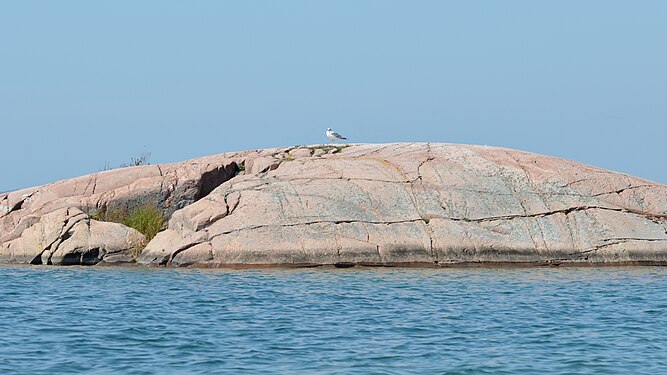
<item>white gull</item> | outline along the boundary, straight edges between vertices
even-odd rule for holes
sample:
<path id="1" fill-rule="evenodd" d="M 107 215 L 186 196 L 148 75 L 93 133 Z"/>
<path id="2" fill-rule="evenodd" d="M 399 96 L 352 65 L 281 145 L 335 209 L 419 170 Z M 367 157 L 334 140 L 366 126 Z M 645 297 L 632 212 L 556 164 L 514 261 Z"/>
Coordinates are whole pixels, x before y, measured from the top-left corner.
<path id="1" fill-rule="evenodd" d="M 347 138 L 333 131 L 332 130 L 331 128 L 327 128 L 326 135 L 329 140 L 333 143 L 335 143 L 336 140 L 346 140 Z"/>

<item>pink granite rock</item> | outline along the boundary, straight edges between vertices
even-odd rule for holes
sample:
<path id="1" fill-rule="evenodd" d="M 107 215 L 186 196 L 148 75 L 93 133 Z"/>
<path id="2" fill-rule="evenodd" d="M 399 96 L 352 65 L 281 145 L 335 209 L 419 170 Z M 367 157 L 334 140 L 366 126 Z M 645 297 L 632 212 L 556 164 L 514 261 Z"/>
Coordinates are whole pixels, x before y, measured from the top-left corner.
<path id="1" fill-rule="evenodd" d="M 199 266 L 284 264 L 293 265 L 331 264 L 439 264 L 490 262 L 549 263 L 572 262 L 667 262 L 667 186 L 561 159 L 502 148 L 463 145 L 407 143 L 379 145 L 354 145 L 330 154 L 314 151 L 311 158 L 303 152 L 289 154 L 302 156 L 293 160 L 286 159 L 263 172 L 239 176 L 224 183 L 205 198 L 175 213 L 169 223 L 169 228 L 151 241 L 138 260 L 145 264 L 195 265 Z"/>
<path id="2" fill-rule="evenodd" d="M 40 187 L 0 195 L 0 262 L 41 263 L 71 262 L 128 261 L 126 254 L 112 258 L 113 249 L 123 248 L 118 239 L 129 229 L 119 224 L 101 229 L 100 223 L 89 219 L 88 214 L 100 208 L 129 207 L 147 202 L 159 206 L 170 219 L 167 229 L 154 238 L 136 260 L 142 264 L 184 266 L 367 264 L 372 265 L 418 264 L 431 265 L 489 262 L 531 263 L 667 263 L 667 186 L 620 173 L 612 172 L 561 159 L 497 147 L 445 144 L 407 143 L 400 144 L 303 146 L 222 154 L 173 164 L 126 168 L 93 174 Z M 81 224 L 62 249 L 71 256 L 47 249 L 52 238 L 62 238 L 63 219 L 87 224 L 92 232 L 109 231 L 114 245 L 95 256 L 87 254 L 101 246 L 86 244 L 87 233 Z M 63 216 L 63 208 L 71 213 Z"/>
<path id="3" fill-rule="evenodd" d="M 60 265 L 83 264 L 96 264 L 103 261 L 107 263 L 126 263 L 133 262 L 136 257 L 136 252 L 144 246 L 146 241 L 145 237 L 135 230 L 116 223 L 92 221 L 84 212 L 76 208 L 62 208 L 46 214 L 39 218 L 38 222 L 24 230 L 19 237 L 3 244 L 4 248 L 0 248 L 0 260 L 9 263 L 49 264 Z"/>

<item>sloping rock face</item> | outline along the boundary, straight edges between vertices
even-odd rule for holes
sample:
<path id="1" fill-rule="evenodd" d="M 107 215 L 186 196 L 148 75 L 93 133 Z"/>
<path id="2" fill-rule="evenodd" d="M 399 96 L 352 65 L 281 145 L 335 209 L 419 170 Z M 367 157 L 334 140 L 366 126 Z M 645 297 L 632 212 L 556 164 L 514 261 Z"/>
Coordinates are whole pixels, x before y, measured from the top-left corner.
<path id="1" fill-rule="evenodd" d="M 407 144 L 356 145 L 333 151 L 315 148 L 290 150 L 288 154 L 254 159 L 248 172 L 222 184 L 204 198 L 174 213 L 167 229 L 151 241 L 138 259 L 142 264 L 186 266 L 263 265 L 354 265 L 447 264 L 488 262 L 499 263 L 667 263 L 667 186 L 561 159 L 501 148 L 463 145 L 411 143 Z"/>
<path id="2" fill-rule="evenodd" d="M 85 264 L 134 262 L 137 254 L 147 242 L 144 236 L 136 231 L 120 224 L 99 222 L 90 218 L 91 214 L 104 209 L 129 209 L 144 205 L 159 206 L 167 217 L 177 210 L 204 197 L 223 182 L 234 177 L 239 171 L 239 164 L 243 159 L 237 158 L 238 154 L 224 154 L 175 164 L 139 166 L 106 171 L 0 195 L 0 263 L 65 264 Z M 261 152 L 248 152 L 250 156 Z"/>
<path id="3" fill-rule="evenodd" d="M 667 186 L 565 160 L 508 149 L 467 145 L 407 143 L 398 144 L 298 147 L 229 153 L 172 164 L 135 167 L 102 172 L 43 186 L 0 195 L 0 262 L 47 264 L 92 264 L 136 261 L 148 265 L 192 266 L 325 265 L 442 265 L 466 263 L 636 263 L 667 264 Z M 96 222 L 89 215 L 102 208 L 129 207 L 143 204 L 158 205 L 170 219 L 167 230 L 160 232 L 136 258 L 146 239 L 140 234 L 120 224 Z"/>

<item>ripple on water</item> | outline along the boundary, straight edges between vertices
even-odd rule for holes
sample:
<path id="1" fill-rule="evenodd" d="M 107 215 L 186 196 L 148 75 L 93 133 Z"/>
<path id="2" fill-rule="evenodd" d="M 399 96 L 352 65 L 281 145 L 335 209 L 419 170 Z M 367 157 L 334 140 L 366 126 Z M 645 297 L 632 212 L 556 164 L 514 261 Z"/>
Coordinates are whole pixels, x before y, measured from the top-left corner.
<path id="1" fill-rule="evenodd" d="M 413 269 L 195 270 L 100 268 L 0 267 L 0 373 L 58 374 L 83 373 L 254 373 L 258 372 L 285 373 L 533 373 L 541 370 L 556 373 L 664 373 L 667 369 L 667 340 L 662 332 L 667 322 L 667 268 L 645 268 Z"/>

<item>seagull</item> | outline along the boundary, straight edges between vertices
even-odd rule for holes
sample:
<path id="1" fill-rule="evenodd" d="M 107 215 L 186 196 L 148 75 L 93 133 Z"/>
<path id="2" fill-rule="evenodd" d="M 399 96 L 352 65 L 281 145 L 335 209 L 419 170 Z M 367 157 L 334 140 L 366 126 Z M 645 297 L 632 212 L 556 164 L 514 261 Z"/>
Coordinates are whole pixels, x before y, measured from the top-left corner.
<path id="1" fill-rule="evenodd" d="M 332 143 L 335 143 L 336 140 L 345 140 L 348 139 L 335 132 L 330 128 L 327 128 L 326 135 Z"/>

